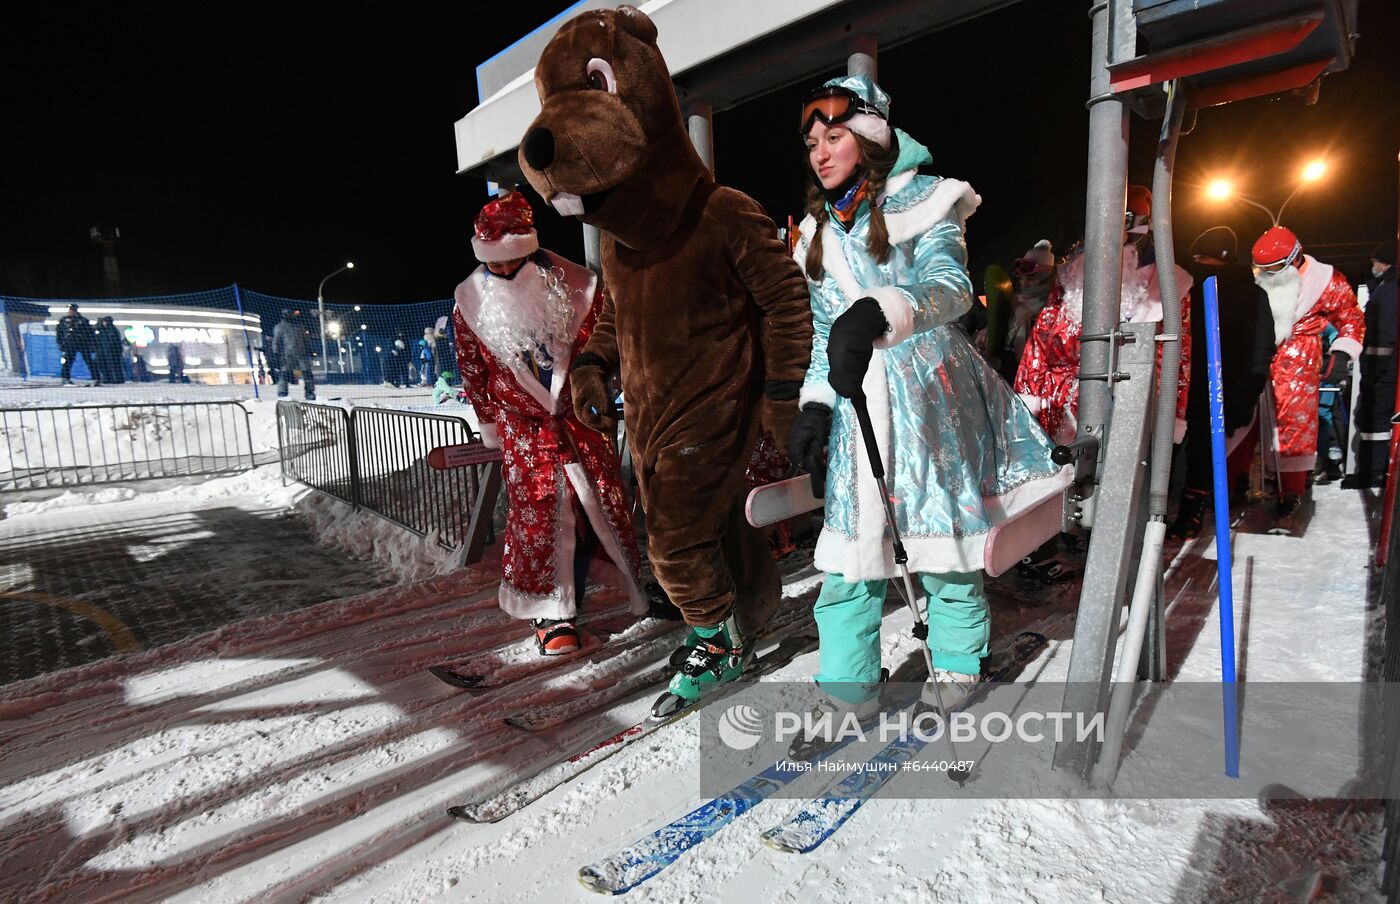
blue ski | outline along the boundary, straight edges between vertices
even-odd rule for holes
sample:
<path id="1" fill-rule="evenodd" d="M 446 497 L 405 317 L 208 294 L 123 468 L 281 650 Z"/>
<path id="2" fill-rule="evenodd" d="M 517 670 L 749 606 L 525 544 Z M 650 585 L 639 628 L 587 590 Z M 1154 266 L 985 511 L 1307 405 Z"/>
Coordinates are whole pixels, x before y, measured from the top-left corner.
<path id="1" fill-rule="evenodd" d="M 760 839 L 770 847 L 789 853 L 806 853 L 812 851 L 839 830 L 860 807 L 877 793 L 888 779 L 899 773 L 928 743 L 911 734 L 888 744 L 868 762 L 875 768 L 853 772 L 840 780 L 823 795 L 812 800 L 785 821 L 763 833 Z M 952 711 L 961 711 L 983 698 L 996 681 L 1004 681 L 1012 671 L 1040 652 L 1049 643 L 1044 635 L 1025 631 L 1017 638 L 1014 657 L 954 707 Z"/>
<path id="2" fill-rule="evenodd" d="M 628 892 L 659 873 L 687 852 L 741 817 L 785 786 L 806 773 L 786 768 L 780 760 L 729 791 L 655 831 L 619 852 L 580 869 L 578 873 L 579 881 L 588 889 L 603 894 L 618 895 Z M 992 680 L 1004 677 L 1015 667 L 1037 653 L 1048 642 L 1042 635 L 1025 632 L 1016 641 L 1014 660 L 994 673 Z M 848 736 L 825 750 L 820 758 L 829 758 L 855 739 Z"/>

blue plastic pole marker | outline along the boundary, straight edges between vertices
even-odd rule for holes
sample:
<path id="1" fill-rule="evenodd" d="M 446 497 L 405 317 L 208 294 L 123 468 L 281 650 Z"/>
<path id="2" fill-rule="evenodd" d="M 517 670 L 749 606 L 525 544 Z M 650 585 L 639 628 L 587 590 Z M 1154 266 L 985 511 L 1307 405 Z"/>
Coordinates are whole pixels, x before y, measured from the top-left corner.
<path id="1" fill-rule="evenodd" d="M 1218 580 L 1225 753 L 1225 775 L 1239 778 L 1239 758 L 1235 648 L 1229 504 L 1223 407 L 1217 277 L 1211 276 L 1204 282 L 1204 298 L 1213 477 L 1213 500 L 1215 521 Z"/>

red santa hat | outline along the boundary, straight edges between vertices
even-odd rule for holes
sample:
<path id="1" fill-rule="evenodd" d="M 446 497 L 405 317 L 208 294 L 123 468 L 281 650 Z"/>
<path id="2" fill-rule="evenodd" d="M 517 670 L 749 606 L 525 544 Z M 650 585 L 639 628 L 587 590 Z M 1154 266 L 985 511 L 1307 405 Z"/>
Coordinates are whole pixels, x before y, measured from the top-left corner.
<path id="1" fill-rule="evenodd" d="M 507 261 L 527 257 L 539 249 L 538 237 L 533 224 L 533 211 L 527 199 L 520 192 L 512 191 L 487 203 L 475 218 L 472 246 L 477 259 L 483 262 Z"/>
<path id="2" fill-rule="evenodd" d="M 1152 193 L 1147 187 L 1140 185 L 1130 185 L 1127 190 L 1125 214 L 1125 226 L 1128 232 L 1134 234 L 1141 234 L 1149 232 L 1152 209 Z"/>
<path id="3" fill-rule="evenodd" d="M 1262 234 L 1252 247 L 1252 261 L 1256 267 L 1267 267 L 1294 263 L 1302 253 L 1302 246 L 1295 234 L 1286 227 L 1274 226 Z"/>

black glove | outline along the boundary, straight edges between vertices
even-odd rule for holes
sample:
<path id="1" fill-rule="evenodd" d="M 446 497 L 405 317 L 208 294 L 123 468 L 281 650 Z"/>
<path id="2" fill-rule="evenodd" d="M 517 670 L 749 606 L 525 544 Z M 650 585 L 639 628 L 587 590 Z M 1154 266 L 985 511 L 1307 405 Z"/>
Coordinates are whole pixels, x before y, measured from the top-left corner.
<path id="1" fill-rule="evenodd" d="M 789 453 L 793 462 L 811 475 L 814 497 L 823 499 L 826 476 L 826 462 L 825 458 L 831 427 L 831 408 L 819 402 L 808 402 L 797 415 L 789 434 Z"/>
<path id="2" fill-rule="evenodd" d="M 1351 372 L 1351 357 L 1343 351 L 1331 351 L 1323 363 L 1321 378 L 1322 382 L 1339 383 L 1347 379 Z"/>
<path id="3" fill-rule="evenodd" d="M 830 330 L 827 349 L 829 368 L 828 381 L 837 394 L 846 398 L 858 396 L 873 353 L 873 343 L 890 328 L 876 299 L 866 297 L 858 300 L 834 321 Z"/>

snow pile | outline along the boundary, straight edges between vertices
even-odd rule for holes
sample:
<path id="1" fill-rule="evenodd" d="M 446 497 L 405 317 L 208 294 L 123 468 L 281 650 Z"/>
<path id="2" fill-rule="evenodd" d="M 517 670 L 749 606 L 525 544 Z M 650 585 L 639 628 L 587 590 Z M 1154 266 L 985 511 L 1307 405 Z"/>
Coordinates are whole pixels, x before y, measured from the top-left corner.
<path id="1" fill-rule="evenodd" d="M 175 478 L 165 481 L 66 490 L 44 499 L 28 499 L 4 503 L 3 510 L 6 519 L 45 514 L 49 512 L 135 501 L 153 504 L 169 504 L 173 510 L 191 511 L 221 500 L 239 500 L 240 505 L 254 504 L 264 512 L 289 509 L 310 490 L 298 484 L 283 485 L 278 465 L 270 464 L 246 472 L 225 477 L 207 478 Z"/>
<path id="2" fill-rule="evenodd" d="M 439 545 L 436 531 L 420 536 L 371 512 L 355 509 L 339 500 L 317 493 L 308 493 L 296 506 L 296 513 L 304 519 L 319 542 L 359 557 L 371 559 L 383 567 L 402 585 L 455 571 L 460 567 L 460 552 L 446 549 Z"/>

